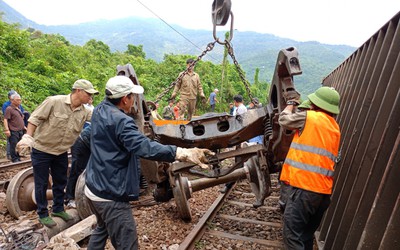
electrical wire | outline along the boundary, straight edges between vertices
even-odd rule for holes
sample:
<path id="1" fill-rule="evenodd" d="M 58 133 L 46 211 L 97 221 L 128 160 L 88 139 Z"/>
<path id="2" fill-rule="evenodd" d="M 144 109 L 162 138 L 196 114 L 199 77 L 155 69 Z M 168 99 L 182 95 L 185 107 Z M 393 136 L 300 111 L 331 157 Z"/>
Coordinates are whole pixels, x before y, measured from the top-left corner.
<path id="1" fill-rule="evenodd" d="M 149 11 L 163 22 L 169 27 L 186 40 L 199 50 L 202 51 L 204 50 L 202 49 L 193 42 L 188 38 L 180 32 L 173 27 L 171 25 L 158 15 L 152 10 L 147 6 L 139 0 L 136 1 L 138 2 Z M 217 61 L 218 60 L 210 55 L 207 56 L 209 56 L 215 60 Z"/>

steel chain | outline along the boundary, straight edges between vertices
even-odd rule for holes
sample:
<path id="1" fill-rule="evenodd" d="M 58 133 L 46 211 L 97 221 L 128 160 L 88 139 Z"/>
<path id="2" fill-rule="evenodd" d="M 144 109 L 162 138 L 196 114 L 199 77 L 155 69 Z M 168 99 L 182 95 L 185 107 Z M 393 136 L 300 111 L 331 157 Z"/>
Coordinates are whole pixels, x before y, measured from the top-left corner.
<path id="1" fill-rule="evenodd" d="M 177 79 L 173 82 L 166 88 L 161 93 L 154 102 L 154 103 L 158 103 L 173 87 L 177 84 L 177 82 L 181 81 L 184 76 L 188 73 L 188 68 L 186 68 L 186 69 L 183 73 L 179 75 Z M 213 49 L 217 40 L 214 41 L 209 43 L 204 51 L 192 62 L 191 66 L 194 67 L 197 63 L 197 62 L 201 60 L 204 55 L 205 55 Z"/>
<path id="2" fill-rule="evenodd" d="M 249 83 L 246 79 L 244 75 L 244 73 L 235 57 L 233 49 L 229 41 L 225 40 L 225 45 L 228 51 L 228 53 L 231 57 L 235 65 L 240 77 L 242 81 L 245 86 L 247 93 L 250 98 L 251 101 L 257 105 L 258 105 L 258 101 L 254 100 L 253 96 L 252 96 L 250 88 Z"/>

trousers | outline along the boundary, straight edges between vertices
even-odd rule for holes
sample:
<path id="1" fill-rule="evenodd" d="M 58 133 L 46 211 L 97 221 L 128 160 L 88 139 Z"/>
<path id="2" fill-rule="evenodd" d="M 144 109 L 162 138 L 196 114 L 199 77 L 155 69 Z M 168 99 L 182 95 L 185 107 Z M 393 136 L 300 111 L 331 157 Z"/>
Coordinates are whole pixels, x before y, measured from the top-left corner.
<path id="1" fill-rule="evenodd" d="M 197 100 L 195 99 L 181 99 L 180 104 L 180 117 L 183 117 L 187 111 L 187 120 L 191 120 L 192 117 L 195 112 L 196 104 Z"/>
<path id="2" fill-rule="evenodd" d="M 48 187 L 49 181 L 49 173 L 52 177 L 53 205 L 52 210 L 56 213 L 64 211 L 64 189 L 66 185 L 67 181 L 68 159 L 67 152 L 63 153 L 59 155 L 54 155 L 43 152 L 33 148 L 31 155 L 31 159 L 33 168 L 34 178 L 35 192 L 35 196 L 37 204 L 37 212 L 40 218 L 48 217 L 48 203 L 46 193 Z"/>
<path id="3" fill-rule="evenodd" d="M 75 189 L 78 178 L 85 169 L 91 154 L 90 150 L 90 146 L 85 143 L 79 136 L 71 148 L 72 159 L 71 162 L 71 167 L 67 183 L 65 198 L 67 200 L 75 199 Z"/>
<path id="4" fill-rule="evenodd" d="M 283 234 L 285 249 L 304 249 L 311 250 L 313 249 L 314 233 L 318 228 L 323 217 L 324 213 L 330 204 L 330 195 L 317 193 L 290 186 L 289 185 L 287 190 L 288 194 L 286 205 L 284 212 L 284 218 Z"/>
<path id="5" fill-rule="evenodd" d="M 97 219 L 97 226 L 91 236 L 89 241 L 88 250 L 104 250 L 107 239 L 109 236 L 112 244 L 115 249 L 123 249 L 138 250 L 138 239 L 136 225 L 129 202 L 124 202 L 108 201 L 102 202 L 89 200 L 88 198 L 89 204 Z"/>
<path id="6" fill-rule="evenodd" d="M 24 133 L 24 130 L 19 130 L 21 131 L 9 131 L 11 132 L 11 136 L 7 139 L 9 139 L 10 150 L 10 154 L 12 162 L 20 161 L 20 157 L 17 151 L 16 150 L 16 146 L 17 144 L 21 139 Z"/>

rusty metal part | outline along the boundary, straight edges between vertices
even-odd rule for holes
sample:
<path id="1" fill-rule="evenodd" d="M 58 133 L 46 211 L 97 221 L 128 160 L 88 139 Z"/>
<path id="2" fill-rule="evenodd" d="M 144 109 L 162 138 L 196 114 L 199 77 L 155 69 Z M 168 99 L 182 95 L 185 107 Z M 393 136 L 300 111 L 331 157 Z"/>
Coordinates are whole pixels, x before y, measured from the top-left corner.
<path id="1" fill-rule="evenodd" d="M 181 219 L 185 221 L 190 221 L 192 218 L 192 216 L 188 200 L 190 197 L 188 182 L 187 178 L 183 177 L 179 174 L 174 177 L 175 178 L 174 182 L 173 193 L 176 205 L 177 205 L 178 211 L 179 214 Z"/>
<path id="2" fill-rule="evenodd" d="M 173 125 L 157 126 L 153 125 L 154 133 L 158 135 L 159 141 L 163 144 L 173 144 L 180 147 L 192 147 L 207 148 L 212 150 L 231 147 L 256 136 L 264 134 L 263 122 L 264 116 L 267 114 L 266 109 L 260 108 L 250 110 L 241 116 L 232 116 L 225 113 L 220 114 L 212 113 L 208 113 L 198 118 L 192 119 L 187 125 Z"/>
<path id="3" fill-rule="evenodd" d="M 17 249 L 31 249 L 40 250 L 47 246 L 48 241 L 49 243 L 49 238 L 45 229 L 36 224 L 31 227 L 26 228 L 22 230 L 17 230 L 15 229 L 8 233 L 8 234 L 0 227 L 4 236 L 7 242 L 0 244 L 0 249 L 6 250 Z"/>
<path id="4" fill-rule="evenodd" d="M 285 96 L 288 96 L 288 92 L 296 92 L 293 80 L 293 76 L 298 75 L 302 73 L 299 62 L 297 49 L 293 47 L 281 50 L 278 55 L 275 71 L 270 89 L 269 99 L 270 101 L 266 106 L 269 120 L 269 125 L 272 129 L 272 134 L 267 140 L 267 159 L 270 165 L 279 163 L 285 159 L 294 134 L 293 131 L 286 130 L 280 126 L 278 122 L 279 114 L 283 111 L 286 106 Z"/>
<path id="5" fill-rule="evenodd" d="M 270 175 L 267 165 L 265 157 L 260 151 L 259 154 L 256 156 L 251 157 L 248 161 L 246 161 L 245 165 L 249 170 L 249 180 L 252 191 L 255 195 L 256 199 L 255 203 L 253 205 L 254 208 L 257 208 L 263 205 L 265 198 L 270 195 L 271 182 Z"/>
<path id="6" fill-rule="evenodd" d="M 79 216 L 82 220 L 88 217 L 93 214 L 93 211 L 92 211 L 87 198 L 84 192 L 85 184 L 85 180 L 86 170 L 84 170 L 78 178 L 75 189 L 75 198 L 76 208 L 78 212 Z"/>
<path id="7" fill-rule="evenodd" d="M 3 180 L 1 181 L 0 182 L 0 192 L 6 192 L 7 189 L 9 184 L 10 180 Z"/>
<path id="8" fill-rule="evenodd" d="M 241 179 L 245 179 L 250 174 L 249 172 L 249 168 L 245 166 L 245 167 L 236 170 L 229 174 L 219 178 L 201 178 L 189 181 L 188 188 L 190 189 L 185 192 L 189 192 L 190 196 L 188 197 L 190 198 L 192 193 L 221 184 L 229 183 L 230 182 L 234 182 Z M 257 174 L 256 172 L 255 175 Z"/>
<path id="9" fill-rule="evenodd" d="M 11 179 L 6 192 L 6 205 L 9 212 L 12 216 L 18 219 L 22 215 L 22 211 L 31 211 L 37 208 L 35 199 L 34 198 L 34 185 L 33 168 L 29 168 L 21 171 Z M 51 187 L 52 181 L 49 177 L 49 184 L 46 196 L 48 200 L 52 200 L 52 194 Z"/>
<path id="10" fill-rule="evenodd" d="M 252 156 L 257 155 L 258 151 L 262 151 L 265 149 L 263 145 L 259 144 L 254 145 L 229 151 L 220 153 L 210 157 L 209 160 L 209 165 L 215 165 L 215 162 L 220 162 L 228 158 L 239 157 L 243 158 L 243 162 L 250 158 Z M 188 171 L 192 167 L 196 165 L 194 163 L 186 162 L 176 162 L 171 165 L 170 172 L 174 174 L 183 171 Z M 213 169 L 214 170 L 207 173 L 202 172 L 197 174 L 209 178 L 218 178 L 223 176 L 233 171 L 234 170 L 227 170 L 225 174 L 224 171 Z M 195 173 L 193 170 L 191 173 Z"/>
<path id="11" fill-rule="evenodd" d="M 266 161 L 263 155 L 263 145 L 252 145 L 254 146 L 245 147 L 239 150 L 242 155 L 238 155 L 233 152 L 226 152 L 221 157 L 217 155 L 217 158 L 224 159 L 225 157 L 240 156 L 241 160 L 247 160 L 248 158 L 243 158 L 244 155 L 255 155 L 246 162 L 243 167 L 237 169 L 227 174 L 212 178 L 201 178 L 190 180 L 186 177 L 182 176 L 182 172 L 188 168 L 191 164 L 181 163 L 176 163 L 172 164 L 170 182 L 174 183 L 173 192 L 179 215 L 184 220 L 191 220 L 191 213 L 188 199 L 192 198 L 192 193 L 221 184 L 228 183 L 247 178 L 251 184 L 251 187 L 256 197 L 256 201 L 252 206 L 256 208 L 262 206 L 266 197 L 270 194 L 270 189 L 271 183 L 268 169 Z M 253 152 L 255 148 L 257 151 Z"/>

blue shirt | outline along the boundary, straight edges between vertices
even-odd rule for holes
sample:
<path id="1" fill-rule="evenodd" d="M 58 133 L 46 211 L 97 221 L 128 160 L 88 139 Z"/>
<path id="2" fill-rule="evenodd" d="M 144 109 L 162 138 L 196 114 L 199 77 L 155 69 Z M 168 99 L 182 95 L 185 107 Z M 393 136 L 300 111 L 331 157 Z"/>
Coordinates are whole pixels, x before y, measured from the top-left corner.
<path id="1" fill-rule="evenodd" d="M 263 137 L 264 136 L 260 135 L 258 136 L 257 136 L 253 138 L 249 139 L 249 141 L 250 143 L 255 142 L 257 144 L 263 144 Z"/>
<path id="2" fill-rule="evenodd" d="M 210 101 L 210 105 L 213 105 L 217 102 L 215 101 L 216 93 L 215 92 L 212 92 L 209 97 Z"/>
<path id="3" fill-rule="evenodd" d="M 91 155 L 86 170 L 86 185 L 93 194 L 101 198 L 111 200 L 125 202 L 138 199 L 139 193 L 140 167 L 139 158 L 169 162 L 174 162 L 176 153 L 176 146 L 170 145 L 164 145 L 151 140 L 140 132 L 133 119 L 106 99 L 94 109 L 91 121 L 91 137 L 90 141 Z"/>
<path id="4" fill-rule="evenodd" d="M 9 100 L 10 101 L 6 101 L 2 106 L 2 111 L 3 115 L 5 115 L 5 111 L 7 107 L 11 105 L 11 101 Z M 22 113 L 24 113 L 24 109 L 23 109 L 22 105 L 19 105 L 19 109 L 20 109 Z"/>

